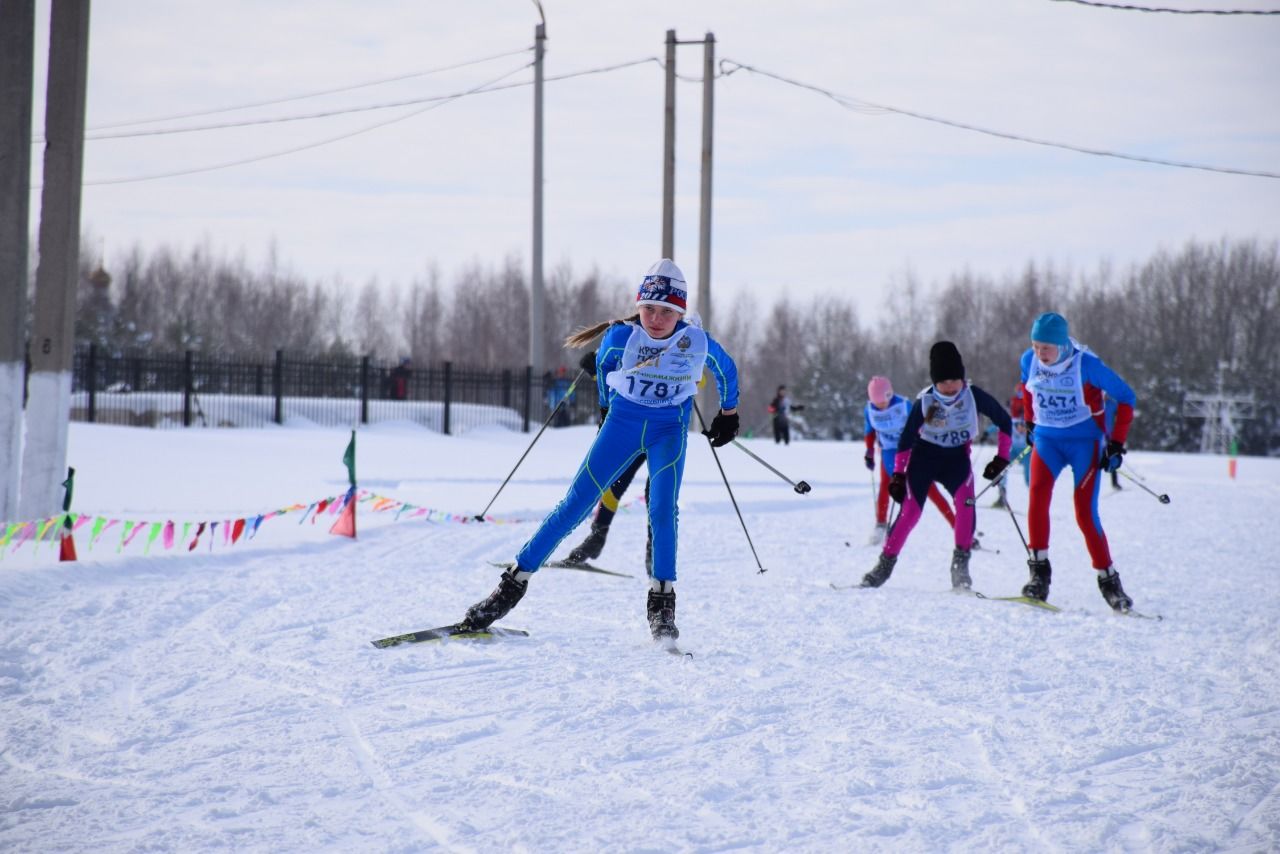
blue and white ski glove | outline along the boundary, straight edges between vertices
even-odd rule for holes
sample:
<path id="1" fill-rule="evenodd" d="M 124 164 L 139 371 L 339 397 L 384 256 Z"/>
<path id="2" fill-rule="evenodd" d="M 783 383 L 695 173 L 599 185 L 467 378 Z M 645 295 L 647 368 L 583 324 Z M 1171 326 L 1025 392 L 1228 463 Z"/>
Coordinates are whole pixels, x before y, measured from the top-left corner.
<path id="1" fill-rule="evenodd" d="M 1123 457 L 1125 453 L 1125 448 L 1123 443 L 1112 440 L 1109 440 L 1104 451 L 1100 464 L 1103 469 L 1108 472 L 1116 472 L 1121 466 Z"/>
<path id="2" fill-rule="evenodd" d="M 714 418 L 708 430 L 704 430 L 702 434 L 709 438 L 712 447 L 721 447 L 732 441 L 737 435 L 740 424 L 739 415 L 735 412 L 730 414 L 718 413 Z"/>

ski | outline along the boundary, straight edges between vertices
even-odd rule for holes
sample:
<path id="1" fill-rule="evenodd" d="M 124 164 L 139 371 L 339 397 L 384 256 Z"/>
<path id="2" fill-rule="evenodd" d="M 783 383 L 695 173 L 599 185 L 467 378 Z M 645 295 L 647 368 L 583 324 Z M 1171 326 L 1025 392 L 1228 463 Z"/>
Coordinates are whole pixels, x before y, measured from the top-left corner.
<path id="1" fill-rule="evenodd" d="M 625 578 L 634 578 L 634 575 L 613 571 L 585 562 L 572 562 L 565 560 L 555 560 L 544 563 L 545 567 L 576 570 Z M 490 562 L 493 566 L 506 569 L 515 566 L 514 562 Z"/>
<path id="2" fill-rule="evenodd" d="M 1052 612 L 1061 612 L 1062 609 L 1045 601 L 1025 596 L 989 596 L 979 592 L 973 591 L 976 598 L 992 601 L 1003 601 L 1020 603 Z"/>
<path id="3" fill-rule="evenodd" d="M 680 648 L 672 638 L 664 638 L 662 639 L 655 639 L 654 644 L 666 652 L 682 658 L 693 659 L 693 653 L 684 651 Z"/>
<path id="4" fill-rule="evenodd" d="M 834 590 L 839 590 L 839 591 L 855 589 L 862 589 L 863 585 L 859 583 L 854 584 L 840 585 L 833 582 L 829 586 Z"/>
<path id="5" fill-rule="evenodd" d="M 1120 616 L 1124 616 L 1154 621 L 1162 621 L 1164 616 L 1157 614 L 1147 614 L 1130 609 L 1125 611 L 1115 612 Z"/>
<path id="6" fill-rule="evenodd" d="M 370 641 L 375 648 L 386 648 L 402 644 L 408 644 L 455 638 L 460 639 L 484 639 L 508 637 L 528 637 L 529 631 L 491 626 L 486 629 L 474 629 L 464 624 L 453 624 L 379 639 Z"/>

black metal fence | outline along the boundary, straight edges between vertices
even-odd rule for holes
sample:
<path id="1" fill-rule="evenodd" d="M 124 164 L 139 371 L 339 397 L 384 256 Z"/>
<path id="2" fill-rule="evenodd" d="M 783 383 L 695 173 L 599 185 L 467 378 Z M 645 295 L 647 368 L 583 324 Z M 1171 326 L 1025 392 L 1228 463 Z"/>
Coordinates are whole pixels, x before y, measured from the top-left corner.
<path id="1" fill-rule="evenodd" d="M 531 368 L 491 370 L 462 367 L 446 361 L 421 367 L 379 361 L 367 357 L 345 358 L 290 357 L 280 350 L 269 360 L 204 355 L 190 351 L 180 354 L 159 354 L 148 351 L 108 351 L 93 345 L 76 349 L 73 371 L 72 420 L 149 427 L 258 427 L 270 424 L 309 423 L 327 427 L 395 421 L 413 422 L 450 435 L 483 426 L 499 426 L 526 432 L 549 417 L 559 401 L 572 391 L 555 415 L 553 426 L 592 423 L 598 410 L 595 383 L 583 374 L 575 388 L 572 374 L 535 376 Z"/>

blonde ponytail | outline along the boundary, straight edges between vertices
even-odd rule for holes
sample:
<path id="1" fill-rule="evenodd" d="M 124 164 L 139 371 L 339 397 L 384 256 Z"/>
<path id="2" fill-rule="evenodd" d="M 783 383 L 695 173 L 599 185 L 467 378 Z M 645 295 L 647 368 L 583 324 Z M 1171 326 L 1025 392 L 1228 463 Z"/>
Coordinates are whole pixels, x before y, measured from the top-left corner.
<path id="1" fill-rule="evenodd" d="M 582 328 L 566 337 L 563 342 L 565 347 L 575 349 L 583 347 L 591 343 L 609 327 L 619 323 L 639 323 L 639 317 L 638 313 L 630 317 L 604 321 L 598 323 L 592 326 Z"/>

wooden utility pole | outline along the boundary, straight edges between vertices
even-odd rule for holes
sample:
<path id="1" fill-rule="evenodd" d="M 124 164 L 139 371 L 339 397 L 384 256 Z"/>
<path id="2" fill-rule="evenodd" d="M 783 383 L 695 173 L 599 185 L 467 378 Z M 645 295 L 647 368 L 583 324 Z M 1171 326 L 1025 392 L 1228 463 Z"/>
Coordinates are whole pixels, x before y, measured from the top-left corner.
<path id="1" fill-rule="evenodd" d="M 60 486 L 65 474 L 72 373 L 75 297 L 78 280 L 79 235 L 90 11 L 90 0 L 53 0 L 51 12 L 43 175 L 34 321 L 31 348 L 32 363 L 19 506 L 23 518 L 36 519 L 56 514 L 61 506 Z"/>
<path id="2" fill-rule="evenodd" d="M 35 13 L 33 0 L 0 0 L 0 116 L 5 117 L 0 123 L 0 523 L 19 520 L 18 496 L 20 477 L 27 299 L 28 246 Z"/>

